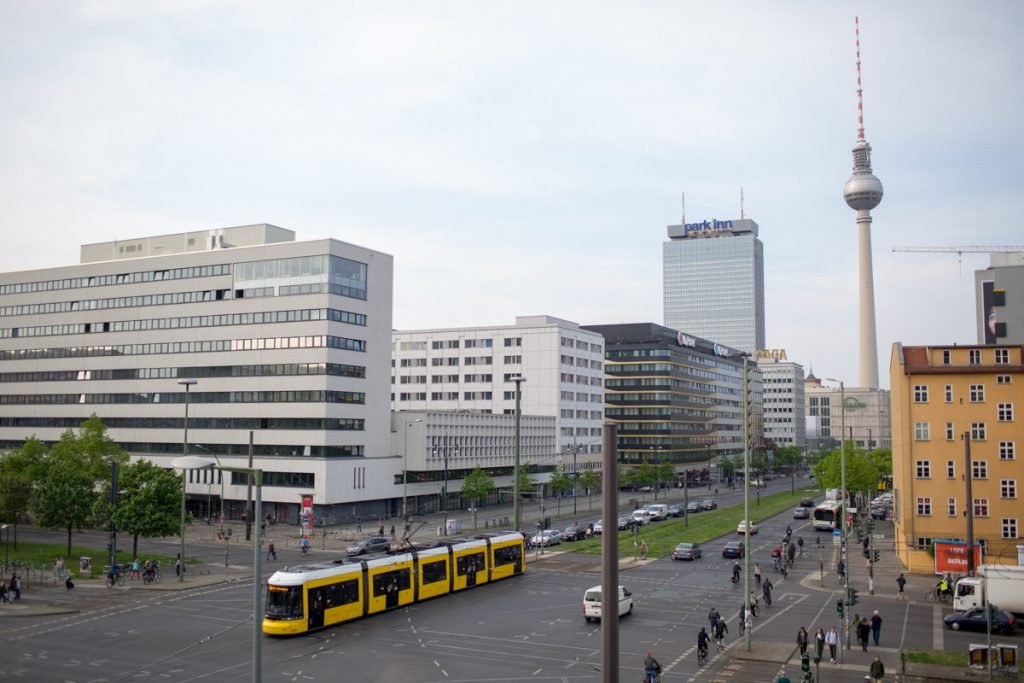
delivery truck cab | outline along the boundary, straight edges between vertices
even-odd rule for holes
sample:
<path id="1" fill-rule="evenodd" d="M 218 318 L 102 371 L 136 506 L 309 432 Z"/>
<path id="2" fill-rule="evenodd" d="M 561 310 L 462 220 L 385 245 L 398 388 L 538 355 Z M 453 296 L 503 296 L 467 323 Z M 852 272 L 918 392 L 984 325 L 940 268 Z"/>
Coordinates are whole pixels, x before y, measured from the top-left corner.
<path id="1" fill-rule="evenodd" d="M 956 611 L 964 611 L 990 603 L 1015 615 L 1024 617 L 1024 567 L 1004 565 L 983 565 L 978 568 L 976 576 L 961 578 L 955 585 L 953 597 L 953 606 Z"/>

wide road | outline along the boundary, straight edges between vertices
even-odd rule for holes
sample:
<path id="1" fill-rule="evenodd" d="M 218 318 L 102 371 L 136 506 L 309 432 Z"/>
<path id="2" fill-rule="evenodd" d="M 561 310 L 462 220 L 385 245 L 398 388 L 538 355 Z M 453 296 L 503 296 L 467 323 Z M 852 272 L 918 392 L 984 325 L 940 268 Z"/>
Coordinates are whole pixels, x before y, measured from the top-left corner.
<path id="1" fill-rule="evenodd" d="M 601 626 L 583 621 L 580 604 L 585 589 L 600 582 L 598 557 L 552 553 L 530 564 L 524 576 L 294 639 L 263 638 L 263 681 L 563 681 L 599 681 Z M 178 591 L 149 591 L 91 588 L 56 594 L 53 599 L 74 600 L 83 612 L 77 614 L 0 619 L 0 679 L 82 682 L 156 680 L 172 683 L 191 681 L 251 681 L 251 580 Z M 743 593 L 728 580 L 732 561 L 721 559 L 721 547 L 730 536 L 704 545 L 704 559 L 696 562 L 648 561 L 622 571 L 621 582 L 635 593 L 636 610 L 620 621 L 620 681 L 640 681 L 643 653 L 652 650 L 665 666 L 664 681 L 695 681 L 737 672 L 733 656 L 741 647 L 735 618 Z M 752 539 L 753 554 L 776 585 L 773 603 L 756 621 L 753 640 L 789 656 L 799 625 L 827 627 L 836 623 L 837 580 L 831 570 L 831 537 L 808 530 L 807 521 L 791 520 L 787 514 L 765 521 Z M 890 662 L 897 647 L 966 649 L 968 643 L 983 641 L 984 635 L 947 632 L 940 627 L 941 608 L 918 600 L 926 587 L 916 586 L 910 602 L 896 602 L 888 585 L 884 594 L 863 597 L 853 611 L 866 615 L 877 608 L 885 618 L 880 650 L 843 652 L 845 671 L 837 664 L 828 680 L 861 680 L 853 671 L 879 652 Z M 707 668 L 698 672 L 695 649 L 696 634 L 712 605 L 727 617 L 731 634 L 726 652 L 714 655 Z M 770 549 L 779 541 L 788 523 L 807 541 L 805 557 L 785 581 L 771 571 Z M 731 680 L 770 680 L 777 665 L 750 663 Z M 819 574 L 817 537 L 822 539 L 823 572 Z M 830 665 L 826 655 L 821 676 Z"/>

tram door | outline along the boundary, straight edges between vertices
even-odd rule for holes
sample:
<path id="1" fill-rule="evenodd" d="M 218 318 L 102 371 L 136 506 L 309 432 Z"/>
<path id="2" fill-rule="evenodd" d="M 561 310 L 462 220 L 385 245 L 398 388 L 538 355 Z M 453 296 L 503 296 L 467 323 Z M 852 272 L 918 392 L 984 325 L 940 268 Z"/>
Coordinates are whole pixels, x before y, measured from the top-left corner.
<path id="1" fill-rule="evenodd" d="M 514 561 L 514 574 L 518 575 L 522 573 L 523 569 L 521 552 L 519 546 L 512 549 Z"/>
<path id="2" fill-rule="evenodd" d="M 308 629 L 314 629 L 323 627 L 324 623 L 324 587 L 310 589 L 308 595 L 309 608 L 308 621 Z"/>

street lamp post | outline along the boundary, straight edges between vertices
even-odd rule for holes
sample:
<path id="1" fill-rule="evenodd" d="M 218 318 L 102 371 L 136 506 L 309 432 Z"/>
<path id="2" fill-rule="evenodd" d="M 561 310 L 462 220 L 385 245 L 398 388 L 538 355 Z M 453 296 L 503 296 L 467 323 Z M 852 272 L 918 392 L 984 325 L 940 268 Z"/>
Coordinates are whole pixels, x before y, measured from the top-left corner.
<path id="1" fill-rule="evenodd" d="M 840 466 L 841 474 L 840 497 L 841 502 L 840 529 L 840 558 L 843 563 L 846 574 L 844 592 L 844 596 L 847 607 L 843 613 L 842 620 L 844 629 L 846 633 L 846 649 L 850 651 L 851 645 L 849 623 L 849 605 L 851 578 L 851 568 L 848 559 L 846 516 L 848 501 L 846 489 L 846 450 L 845 446 L 846 434 L 845 415 L 846 411 L 845 396 L 845 386 L 843 381 L 827 378 L 829 381 L 838 382 L 840 386 L 841 414 L 840 454 L 841 458 Z"/>
<path id="2" fill-rule="evenodd" d="M 181 571 L 179 573 L 179 582 L 183 582 L 184 577 L 185 557 L 185 528 L 186 506 L 185 487 L 186 489 L 186 470 L 183 466 L 182 471 L 182 497 L 180 515 L 180 531 L 181 535 L 180 542 Z M 193 378 L 178 379 L 178 384 L 185 387 L 183 438 L 183 447 L 182 458 L 188 458 L 188 423 L 189 401 L 189 388 L 199 382 Z"/>
<path id="3" fill-rule="evenodd" d="M 578 447 L 574 440 L 573 446 L 566 446 L 566 450 L 571 450 L 573 457 L 573 511 L 574 517 L 577 513 L 577 484 L 579 476 L 577 466 L 577 461 Z"/>
<path id="4" fill-rule="evenodd" d="M 4 575 L 6 575 L 8 567 L 8 553 L 10 530 L 10 525 L 6 524 L 0 526 L 0 532 L 6 531 L 5 537 L 4 554 Z"/>
<path id="5" fill-rule="evenodd" d="M 178 573 L 178 581 L 183 583 L 185 571 L 185 511 L 187 476 L 188 470 L 211 468 L 216 464 L 213 460 L 197 456 L 182 456 L 171 461 L 171 466 L 175 469 L 180 469 L 182 473 L 181 525 L 180 530 L 181 535 L 180 548 L 180 565 Z"/>
<path id="6" fill-rule="evenodd" d="M 514 440 L 514 457 L 513 514 L 515 529 L 521 532 L 520 478 L 520 466 L 521 454 L 520 433 L 521 411 L 521 384 L 526 380 L 519 373 L 510 378 L 516 384 L 515 401 Z"/>
<path id="7" fill-rule="evenodd" d="M 749 488 L 751 463 L 749 447 L 749 406 L 748 363 L 749 353 L 742 353 L 743 363 L 742 377 L 743 393 L 742 407 L 743 411 L 743 423 L 744 483 L 744 518 L 746 523 L 744 538 L 744 593 L 745 615 L 750 613 L 750 545 L 751 529 Z M 751 629 L 745 629 L 745 642 L 747 650 L 751 650 Z"/>
<path id="8" fill-rule="evenodd" d="M 407 438 L 409 429 L 414 423 L 423 422 L 423 418 L 405 422 L 406 428 L 404 432 L 403 461 L 403 498 L 402 513 L 406 529 L 409 527 L 409 517 L 407 507 L 407 484 L 408 454 L 408 443 Z"/>

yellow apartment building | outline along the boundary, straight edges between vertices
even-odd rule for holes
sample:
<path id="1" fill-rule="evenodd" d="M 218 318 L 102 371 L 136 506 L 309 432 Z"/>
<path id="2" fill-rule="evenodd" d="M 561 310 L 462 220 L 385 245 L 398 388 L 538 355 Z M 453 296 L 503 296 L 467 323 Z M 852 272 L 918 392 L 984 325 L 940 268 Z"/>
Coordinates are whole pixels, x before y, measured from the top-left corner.
<path id="1" fill-rule="evenodd" d="M 902 563 L 911 571 L 932 572 L 935 564 L 927 549 L 934 540 L 966 540 L 968 507 L 966 474 L 971 476 L 974 540 L 984 546 L 985 562 L 1017 565 L 1024 510 L 1019 489 L 1024 483 L 1024 429 L 1019 411 L 1024 409 L 1024 346 L 904 346 L 898 342 L 893 345 L 890 372 L 894 500 L 895 548 Z M 966 472 L 966 434 L 970 435 L 970 473 Z"/>

